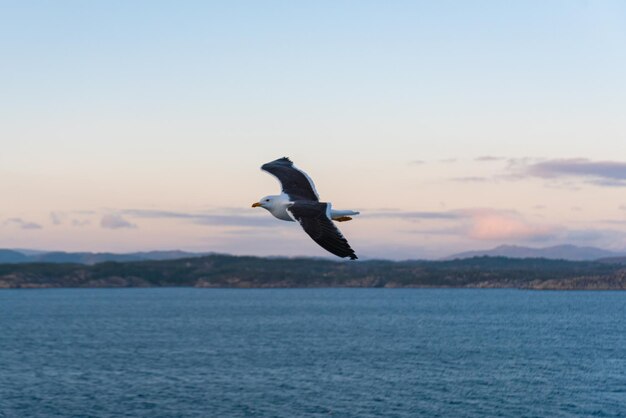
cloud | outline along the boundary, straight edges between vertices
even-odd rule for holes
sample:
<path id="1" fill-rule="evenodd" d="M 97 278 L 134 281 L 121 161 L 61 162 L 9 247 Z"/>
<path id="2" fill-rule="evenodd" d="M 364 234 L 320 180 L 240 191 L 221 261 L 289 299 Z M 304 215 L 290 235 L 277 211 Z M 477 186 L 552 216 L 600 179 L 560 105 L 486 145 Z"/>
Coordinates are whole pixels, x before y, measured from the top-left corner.
<path id="1" fill-rule="evenodd" d="M 597 227 L 571 229 L 564 226 L 551 224 L 539 224 L 529 221 L 515 211 L 490 209 L 464 209 L 459 211 L 459 221 L 447 226 L 439 228 L 429 228 L 400 231 L 402 232 L 427 236 L 434 236 L 449 237 L 448 241 L 457 246 L 459 242 L 466 242 L 461 248 L 471 248 L 471 242 L 489 241 L 494 244 L 539 243 L 547 245 L 572 244 L 586 246 L 593 246 L 612 249 L 616 251 L 623 251 L 626 247 L 626 231 Z M 605 220 L 601 222 L 621 227 L 626 227 L 626 220 Z"/>
<path id="2" fill-rule="evenodd" d="M 433 228 L 405 231 L 411 233 L 433 235 L 455 235 L 475 240 L 526 241 L 543 241 L 554 237 L 564 229 L 551 225 L 535 224 L 528 221 L 516 211 L 485 208 L 469 208 L 440 212 L 418 211 L 387 211 L 364 214 L 363 217 L 384 218 L 394 218 L 408 220 L 441 220 L 453 222 L 453 226 L 442 228 Z"/>
<path id="3" fill-rule="evenodd" d="M 546 240 L 555 236 L 559 228 L 547 225 L 539 225 L 533 224 L 527 221 L 518 213 L 514 211 L 510 211 L 489 209 L 471 209 L 462 211 L 467 220 L 465 232 L 467 236 L 472 239 L 483 240 L 513 240 L 536 241 Z"/>
<path id="4" fill-rule="evenodd" d="M 100 227 L 107 229 L 115 229 L 132 228 L 136 228 L 136 225 L 131 223 L 123 218 L 120 214 L 116 214 L 106 214 L 102 216 L 100 223 Z"/>
<path id="5" fill-rule="evenodd" d="M 472 176 L 467 176 L 465 177 L 459 177 L 451 178 L 450 180 L 452 181 L 466 183 L 479 183 L 486 182 L 490 180 L 488 177 Z"/>
<path id="6" fill-rule="evenodd" d="M 533 224 L 527 221 L 517 211 L 483 208 L 468 208 L 441 212 L 419 211 L 386 211 L 364 214 L 363 217 L 384 218 L 394 218 L 408 220 L 446 220 L 456 222 L 458 226 L 438 229 L 415 230 L 410 232 L 425 234 L 462 235 L 472 239 L 483 240 L 541 240 L 554 235 L 558 228 L 551 226 Z"/>
<path id="7" fill-rule="evenodd" d="M 528 177 L 536 177 L 546 179 L 552 179 L 574 177 L 589 179 L 589 183 L 602 186 L 617 187 L 626 187 L 626 162 L 612 161 L 594 161 L 583 158 L 574 158 L 572 159 L 555 159 L 527 164 L 519 166 L 520 169 L 519 174 Z"/>
<path id="8" fill-rule="evenodd" d="M 503 161 L 507 159 L 504 157 L 498 157 L 486 155 L 487 156 L 480 156 L 474 159 L 474 161 L 479 162 L 490 162 Z"/>
<path id="9" fill-rule="evenodd" d="M 75 211 L 70 211 L 70 213 L 78 215 L 93 215 L 97 214 L 97 211 L 91 210 L 73 210 Z"/>
<path id="10" fill-rule="evenodd" d="M 91 224 L 92 223 L 88 220 L 74 219 L 72 219 L 71 224 L 74 227 L 83 227 Z"/>
<path id="11" fill-rule="evenodd" d="M 91 220 L 84 219 L 85 216 L 90 217 L 91 215 L 95 215 L 98 213 L 96 211 L 86 210 L 72 210 L 68 211 L 53 211 L 48 214 L 53 225 L 62 225 L 68 223 L 72 226 L 76 227 L 80 227 L 85 226 L 91 224 Z"/>
<path id="12" fill-rule="evenodd" d="M 26 221 L 20 218 L 12 218 L 5 220 L 3 224 L 6 225 L 13 225 L 17 226 L 21 229 L 28 230 L 38 229 L 42 229 L 42 225 L 32 222 Z"/>
<path id="13" fill-rule="evenodd" d="M 495 181 L 518 181 L 533 178 L 538 178 L 550 181 L 548 185 L 552 187 L 577 190 L 577 186 L 574 181 L 580 184 L 581 178 L 585 184 L 606 187 L 626 187 L 626 162 L 618 161 L 601 161 L 584 158 L 543 159 L 533 157 L 509 158 L 486 155 L 474 158 L 474 162 L 487 162 L 506 161 L 506 166 L 503 172 L 485 176 L 467 176 L 451 178 L 448 180 L 465 183 Z M 451 158 L 438 160 L 439 163 L 456 163 L 458 159 Z M 424 161 L 416 160 L 409 164 L 423 164 Z"/>
<path id="14" fill-rule="evenodd" d="M 512 160 L 505 157 L 501 157 L 485 155 L 486 156 L 480 156 L 473 159 L 473 161 L 478 162 L 490 162 L 507 161 Z M 451 164 L 456 163 L 462 161 L 457 158 L 444 158 L 432 161 L 442 164 Z M 428 163 L 428 161 L 422 160 L 413 160 L 408 162 L 409 165 L 423 165 Z"/>
<path id="15" fill-rule="evenodd" d="M 195 214 L 186 213 L 182 212 L 177 212 L 160 210 L 128 209 L 120 211 L 129 216 L 143 218 L 164 218 L 187 219 L 191 219 L 195 218 Z"/>
<path id="16" fill-rule="evenodd" d="M 264 216 L 255 215 L 219 214 L 197 213 L 178 212 L 172 211 L 135 209 L 122 210 L 123 214 L 130 217 L 160 219 L 178 219 L 187 220 L 193 223 L 204 225 L 229 226 L 250 227 L 277 227 L 276 220 L 267 214 L 263 214 Z"/>
<path id="17" fill-rule="evenodd" d="M 605 219 L 600 222 L 607 224 L 622 225 L 626 225 L 626 220 L 609 219 Z"/>
<path id="18" fill-rule="evenodd" d="M 626 187 L 626 181 L 622 180 L 601 179 L 597 179 L 589 182 L 591 184 L 607 187 Z"/>
<path id="19" fill-rule="evenodd" d="M 364 212 L 360 217 L 369 218 L 396 218 L 410 220 L 415 220 L 428 219 L 432 220 L 441 219 L 458 219 L 460 214 L 448 211 L 439 212 L 423 211 L 379 211 L 377 212 Z"/>
<path id="20" fill-rule="evenodd" d="M 461 226 L 452 226 L 454 227 L 440 228 L 434 228 L 405 231 L 406 230 L 398 231 L 399 232 L 408 232 L 413 234 L 426 235 L 430 235 L 453 236 L 461 236 L 465 235 L 464 230 Z"/>
<path id="21" fill-rule="evenodd" d="M 65 218 L 65 214 L 61 212 L 55 212 L 50 212 L 50 216 L 51 222 L 55 225 L 62 225 Z"/>

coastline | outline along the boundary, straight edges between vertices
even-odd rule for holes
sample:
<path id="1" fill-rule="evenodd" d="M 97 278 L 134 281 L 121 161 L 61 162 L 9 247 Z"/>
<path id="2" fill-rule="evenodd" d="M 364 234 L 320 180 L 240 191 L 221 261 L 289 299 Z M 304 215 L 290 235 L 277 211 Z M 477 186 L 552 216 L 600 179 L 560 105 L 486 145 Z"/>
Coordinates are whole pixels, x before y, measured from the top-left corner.
<path id="1" fill-rule="evenodd" d="M 626 290 L 626 266 L 618 263 L 590 262 L 538 259 L 515 259 L 500 257 L 479 257 L 468 259 L 440 261 L 409 261 L 395 262 L 380 260 L 357 262 L 342 262 L 309 258 L 284 259 L 219 255 L 211 255 L 203 257 L 157 261 L 125 262 L 109 262 L 92 265 L 35 263 L 29 264 L 0 264 L 0 289 L 85 288 L 164 287 L 225 288 L 504 288 L 542 290 Z"/>

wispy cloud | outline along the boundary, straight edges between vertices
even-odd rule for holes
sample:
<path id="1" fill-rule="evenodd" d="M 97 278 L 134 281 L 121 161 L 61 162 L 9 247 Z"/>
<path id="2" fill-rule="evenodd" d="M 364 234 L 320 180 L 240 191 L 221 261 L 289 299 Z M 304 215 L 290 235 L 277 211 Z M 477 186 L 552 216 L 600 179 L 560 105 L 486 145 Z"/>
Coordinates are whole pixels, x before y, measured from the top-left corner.
<path id="1" fill-rule="evenodd" d="M 68 211 L 53 211 L 49 213 L 50 220 L 53 225 L 58 226 L 68 224 L 75 227 L 82 227 L 91 224 L 91 220 L 85 219 L 97 214 L 97 211 L 87 210 L 70 210 Z"/>
<path id="2" fill-rule="evenodd" d="M 184 212 L 155 210 L 133 209 L 121 210 L 123 214 L 130 217 L 160 219 L 178 219 L 187 220 L 194 223 L 204 225 L 228 226 L 251 227 L 277 227 L 277 222 L 268 214 L 264 213 L 265 216 L 253 215 L 226 214 L 217 214 L 190 212 Z"/>
<path id="3" fill-rule="evenodd" d="M 489 177 L 473 176 L 467 176 L 463 177 L 455 177 L 450 179 L 451 181 L 465 183 L 482 183 L 487 182 L 491 180 Z"/>
<path id="4" fill-rule="evenodd" d="M 511 158 L 488 156 L 481 156 L 473 160 L 477 162 L 484 162 L 507 161 L 503 170 L 489 175 L 454 177 L 448 180 L 463 183 L 497 181 L 519 181 L 532 178 L 537 178 L 547 180 L 547 186 L 561 189 L 578 190 L 581 183 L 606 187 L 626 187 L 626 162 L 618 161 L 598 161 L 585 158 L 544 159 L 531 157 Z M 441 160 L 441 162 L 454 160 Z"/>
<path id="5" fill-rule="evenodd" d="M 499 157 L 486 155 L 484 156 L 480 156 L 472 159 L 477 162 L 492 162 L 505 161 L 509 160 L 505 157 Z M 450 164 L 467 161 L 471 161 L 473 160 L 468 160 L 456 158 L 441 158 L 441 159 L 430 161 L 442 164 Z M 408 163 L 410 165 L 423 165 L 429 162 L 425 160 L 413 160 Z"/>
<path id="6" fill-rule="evenodd" d="M 50 212 L 49 216 L 51 221 L 53 225 L 59 225 L 63 224 L 65 218 L 65 214 L 61 212 L 53 211 L 55 212 Z"/>
<path id="7" fill-rule="evenodd" d="M 480 156 L 474 159 L 474 161 L 481 162 L 491 162 L 504 161 L 508 159 L 504 157 L 499 157 L 487 155 L 483 156 Z"/>
<path id="8" fill-rule="evenodd" d="M 440 212 L 424 211 L 399 211 L 381 211 L 366 213 L 365 211 L 361 216 L 364 218 L 395 218 L 409 220 L 416 220 L 427 219 L 431 220 L 442 219 L 459 219 L 459 214 L 455 212 L 445 211 Z"/>
<path id="9" fill-rule="evenodd" d="M 460 236 L 464 235 L 464 229 L 459 225 L 457 226 L 441 228 L 431 228 L 421 229 L 407 230 L 409 231 L 403 230 L 397 232 L 407 232 L 412 234 L 423 235 L 430 235 L 453 236 Z"/>
<path id="10" fill-rule="evenodd" d="M 609 187 L 626 187 L 626 180 L 621 180 L 601 179 L 596 179 L 589 182 L 589 183 L 600 186 Z"/>
<path id="11" fill-rule="evenodd" d="M 21 229 L 27 230 L 42 229 L 41 225 L 37 223 L 24 220 L 20 218 L 10 218 L 5 220 L 3 224 L 6 225 L 13 225 L 18 227 Z"/>
<path id="12" fill-rule="evenodd" d="M 87 226 L 91 224 L 91 221 L 87 220 L 76 219 L 72 219 L 71 224 L 74 227 L 82 227 Z"/>
<path id="13" fill-rule="evenodd" d="M 518 174 L 528 177 L 536 177 L 546 179 L 569 178 L 574 177 L 587 179 L 589 183 L 602 186 L 615 187 L 626 187 L 626 162 L 614 161 L 595 161 L 583 158 L 573 158 L 571 159 L 555 159 L 522 165 L 518 165 Z"/>
<path id="14" fill-rule="evenodd" d="M 137 226 L 123 218 L 122 215 L 115 213 L 109 213 L 111 214 L 106 214 L 102 216 L 100 223 L 100 227 L 107 229 L 117 229 L 132 228 L 136 228 Z"/>

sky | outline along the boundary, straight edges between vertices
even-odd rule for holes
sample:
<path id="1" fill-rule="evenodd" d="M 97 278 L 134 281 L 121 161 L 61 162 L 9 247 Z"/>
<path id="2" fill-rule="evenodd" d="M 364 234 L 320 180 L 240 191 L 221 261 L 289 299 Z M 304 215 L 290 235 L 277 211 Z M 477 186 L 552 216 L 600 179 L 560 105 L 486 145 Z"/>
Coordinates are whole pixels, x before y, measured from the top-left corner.
<path id="1" fill-rule="evenodd" d="M 334 208 L 360 210 L 360 216 L 339 226 L 361 258 L 438 258 L 457 252 L 509 244 L 539 247 L 569 243 L 626 252 L 626 2 L 609 0 L 489 1 L 132 1 L 0 1 L 0 248 L 119 252 L 174 249 L 259 255 L 326 256 L 294 223 L 281 222 L 262 210 L 249 207 L 262 196 L 279 193 L 277 180 L 258 169 L 264 163 L 286 155 L 312 177 L 323 200 L 332 202 Z"/>

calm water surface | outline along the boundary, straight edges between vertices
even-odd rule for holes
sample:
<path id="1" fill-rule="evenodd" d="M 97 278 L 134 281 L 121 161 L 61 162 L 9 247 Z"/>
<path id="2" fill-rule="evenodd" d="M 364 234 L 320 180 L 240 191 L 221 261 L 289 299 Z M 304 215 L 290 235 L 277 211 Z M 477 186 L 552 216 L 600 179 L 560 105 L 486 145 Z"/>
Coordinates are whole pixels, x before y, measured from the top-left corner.
<path id="1" fill-rule="evenodd" d="M 317 416 L 321 417 L 506 416 L 515 417 L 626 416 L 626 292 L 543 292 L 504 290 L 360 289 L 270 290 L 167 289 L 0 290 L 0 417 L 132 416 L 137 417 L 288 417 Z"/>

